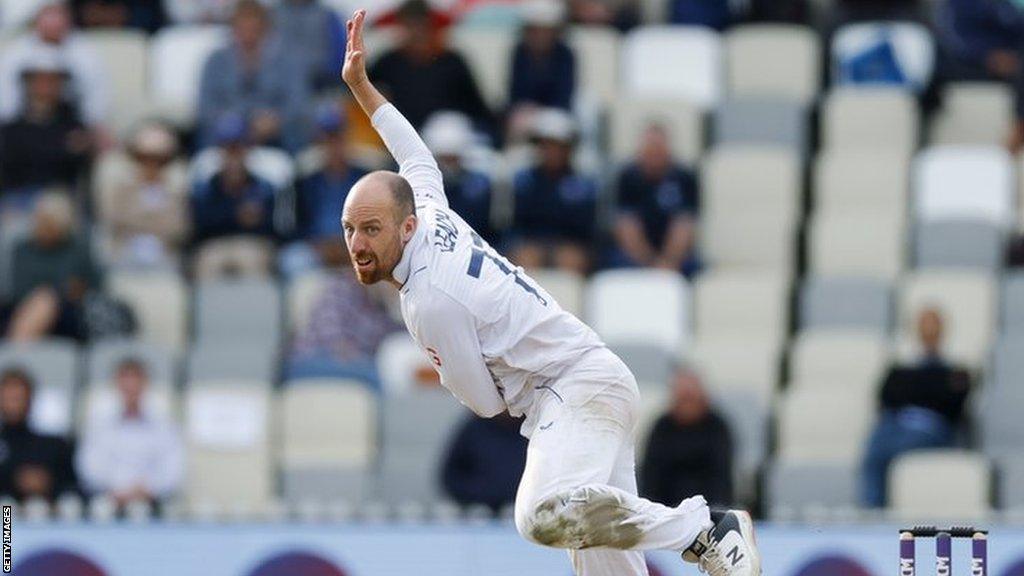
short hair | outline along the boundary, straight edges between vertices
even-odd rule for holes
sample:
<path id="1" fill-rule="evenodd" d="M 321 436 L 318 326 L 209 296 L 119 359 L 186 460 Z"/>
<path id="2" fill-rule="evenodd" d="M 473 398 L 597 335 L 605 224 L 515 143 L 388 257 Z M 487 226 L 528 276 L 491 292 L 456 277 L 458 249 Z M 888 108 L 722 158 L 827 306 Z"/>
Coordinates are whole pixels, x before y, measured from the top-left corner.
<path id="1" fill-rule="evenodd" d="M 119 374 L 125 371 L 137 371 L 144 377 L 148 377 L 148 368 L 145 362 L 139 358 L 135 357 L 126 357 L 117 363 L 115 370 L 115 374 Z"/>
<path id="2" fill-rule="evenodd" d="M 264 24 L 269 24 L 270 19 L 266 7 L 257 0 L 240 0 L 235 7 L 232 19 L 250 16 L 256 17 L 262 20 Z"/>
<path id="3" fill-rule="evenodd" d="M 416 213 L 414 193 L 411 186 L 405 178 L 399 175 L 394 175 L 394 178 L 388 178 L 388 186 L 392 195 L 396 210 L 396 220 L 400 222 L 410 215 L 415 215 Z"/>
<path id="4" fill-rule="evenodd" d="M 26 369 L 19 367 L 13 367 L 5 370 L 0 374 L 0 386 L 5 386 L 10 383 L 14 383 L 23 386 L 31 396 L 34 389 L 34 381 L 31 375 Z"/>

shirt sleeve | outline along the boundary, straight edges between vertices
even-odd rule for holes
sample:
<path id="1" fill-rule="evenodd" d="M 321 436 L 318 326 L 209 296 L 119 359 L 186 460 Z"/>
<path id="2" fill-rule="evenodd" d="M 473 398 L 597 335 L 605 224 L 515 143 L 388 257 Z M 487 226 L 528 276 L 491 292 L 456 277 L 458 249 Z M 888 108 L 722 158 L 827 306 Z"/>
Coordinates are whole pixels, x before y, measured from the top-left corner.
<path id="1" fill-rule="evenodd" d="M 399 172 L 409 183 L 413 190 L 417 203 L 435 203 L 447 208 L 448 204 L 444 191 L 441 172 L 433 156 L 411 124 L 391 103 L 381 106 L 373 115 L 371 122 L 384 141 L 400 168 Z"/>
<path id="2" fill-rule="evenodd" d="M 417 322 L 419 343 L 425 349 L 441 379 L 441 384 L 461 402 L 475 413 L 483 417 L 492 417 L 504 411 L 507 407 L 485 363 L 477 334 L 475 319 L 466 307 L 446 294 L 436 293 L 430 302 L 424 303 Z"/>

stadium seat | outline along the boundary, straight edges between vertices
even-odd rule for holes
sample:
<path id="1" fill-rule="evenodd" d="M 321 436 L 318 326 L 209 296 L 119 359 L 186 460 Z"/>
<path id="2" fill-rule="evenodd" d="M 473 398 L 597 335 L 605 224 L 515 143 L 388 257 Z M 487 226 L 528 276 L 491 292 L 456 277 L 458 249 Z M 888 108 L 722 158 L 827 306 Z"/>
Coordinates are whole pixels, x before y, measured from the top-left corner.
<path id="1" fill-rule="evenodd" d="M 76 345 L 71 341 L 53 339 L 30 343 L 0 343 L 0 373 L 12 368 L 24 369 L 34 381 L 36 388 L 30 415 L 30 423 L 41 432 L 64 435 L 70 433 L 73 416 L 73 402 L 79 382 L 79 355 Z"/>
<path id="2" fill-rule="evenodd" d="M 413 391 L 418 385 L 418 372 L 425 370 L 433 370 L 433 366 L 424 352 L 405 331 L 398 331 L 388 336 L 382 341 L 377 353 L 377 366 L 381 381 L 382 388 L 385 395 L 401 395 Z"/>
<path id="3" fill-rule="evenodd" d="M 303 274 L 291 280 L 286 287 L 286 301 L 287 327 L 291 334 L 301 333 L 308 325 L 312 309 L 318 296 L 323 289 L 329 276 L 323 271 L 315 270 Z"/>
<path id="4" fill-rule="evenodd" d="M 807 386 L 825 389 L 841 389 L 873 391 L 877 388 L 889 362 L 888 339 L 884 334 L 852 330 L 823 330 L 802 330 L 793 341 L 790 359 L 790 389 Z"/>
<path id="5" fill-rule="evenodd" d="M 102 63 L 105 76 L 109 79 L 108 85 L 111 96 L 109 120 L 115 129 L 122 132 L 129 128 L 138 120 L 148 115 L 149 99 L 147 87 L 149 78 L 148 69 L 149 48 L 147 36 L 140 31 L 118 30 L 90 30 L 85 32 L 81 36 L 85 43 L 99 58 Z"/>
<path id="6" fill-rule="evenodd" d="M 987 386 L 991 388 L 1004 387 L 1013 388 L 1018 386 L 1024 371 L 1024 356 L 1020 353 L 1024 348 L 1024 333 L 1007 333 L 1002 336 L 993 348 L 992 364 L 986 373 L 989 382 Z"/>
<path id="7" fill-rule="evenodd" d="M 1004 334 L 1024 336 L 1024 271 L 1008 272 L 1004 277 L 1002 285 L 1002 299 L 1001 324 Z"/>
<path id="8" fill-rule="evenodd" d="M 484 98 L 493 110 L 503 110 L 508 104 L 512 54 L 516 39 L 516 29 L 492 28 L 481 28 L 466 26 L 457 26 L 449 36 L 452 48 L 461 54 L 468 64 Z"/>
<path id="9" fill-rule="evenodd" d="M 701 374 L 707 388 L 714 394 L 742 393 L 747 395 L 749 399 L 757 399 L 767 404 L 772 397 L 777 387 L 780 353 L 779 344 L 763 338 L 737 336 L 699 337 L 691 347 L 684 351 L 683 356 Z"/>
<path id="10" fill-rule="evenodd" d="M 1024 455 L 1019 455 L 1005 457 L 998 460 L 997 503 L 1001 508 L 1017 510 L 1024 508 Z"/>
<path id="11" fill-rule="evenodd" d="M 859 22 L 843 26 L 836 31 L 832 38 L 831 53 L 832 80 L 835 85 L 891 85 L 903 87 L 919 93 L 928 88 L 935 70 L 936 48 L 930 31 L 924 25 L 910 22 Z M 894 57 L 902 78 L 897 80 L 883 72 L 880 78 L 865 77 L 849 71 L 841 63 L 847 59 L 864 53 L 881 44 L 885 40 L 892 46 Z"/>
<path id="12" fill-rule="evenodd" d="M 203 69 L 209 56 L 227 41 L 227 27 L 210 25 L 186 26 L 163 27 L 151 40 L 149 69 L 150 75 L 150 92 L 153 103 L 163 115 L 183 125 L 191 125 L 194 120 Z"/>
<path id="13" fill-rule="evenodd" d="M 188 467 L 185 492 L 187 500 L 193 504 L 214 503 L 234 507 L 259 508 L 272 497 L 272 480 L 270 439 L 272 435 L 272 397 L 269 389 L 243 384 L 226 384 L 192 388 L 187 391 L 185 416 L 185 429 Z"/>
<path id="14" fill-rule="evenodd" d="M 903 215 L 871 211 L 834 211 L 824 214 L 817 214 L 811 219 L 809 227 L 809 268 L 813 275 L 824 277 L 849 276 L 880 279 L 886 281 L 893 281 L 904 267 L 905 253 L 905 224 Z"/>
<path id="15" fill-rule="evenodd" d="M 1024 420 L 1020 416 L 1020 408 L 1024 403 L 1024 389 L 1020 388 L 1019 372 L 1015 372 L 1018 376 L 1011 381 L 1003 382 L 993 379 L 987 382 L 980 392 L 980 400 L 977 404 L 976 419 L 980 429 L 981 446 L 989 456 L 1002 456 L 1010 454 L 1019 454 L 1024 443 Z M 1020 348 L 1014 351 L 1016 355 L 1020 356 Z M 1016 368 L 1023 364 L 1018 360 Z"/>
<path id="16" fill-rule="evenodd" d="M 850 462 L 789 461 L 785 459 L 777 459 L 769 465 L 766 475 L 766 487 L 769 517 L 777 515 L 780 510 L 786 509 L 790 510 L 811 509 L 818 507 L 836 508 L 853 507 L 858 504 L 857 483 L 859 476 L 857 463 Z"/>
<path id="17" fill-rule="evenodd" d="M 592 327 L 606 340 L 621 343 L 642 343 L 661 346 L 667 351 L 679 350 L 689 341 L 690 327 L 690 291 L 688 283 L 680 274 L 659 270 L 630 270 L 603 271 L 595 274 L 588 285 L 585 299 L 587 312 L 586 317 Z"/>
<path id="18" fill-rule="evenodd" d="M 983 518 L 990 509 L 990 497 L 992 480 L 990 463 L 984 456 L 970 452 L 955 450 L 927 450 L 908 454 L 896 460 L 890 468 L 889 496 L 890 508 L 898 515 L 905 518 L 918 518 L 954 520 L 960 521 Z"/>
<path id="19" fill-rule="evenodd" d="M 292 501 L 308 499 L 325 501 L 345 499 L 354 502 L 362 502 L 371 492 L 370 472 L 375 461 L 378 430 L 376 397 L 361 382 L 340 380 L 303 380 L 287 383 L 281 394 L 281 461 L 285 499 Z"/>
<path id="20" fill-rule="evenodd" d="M 919 114 L 917 103 L 911 95 L 897 89 L 877 88 L 836 88 L 825 97 L 822 113 L 822 147 L 827 150 L 884 150 L 892 154 L 908 155 L 916 149 L 918 140 Z"/>
<path id="21" fill-rule="evenodd" d="M 376 496 L 384 501 L 397 504 L 410 501 L 423 503 L 435 501 L 441 497 L 440 474 L 449 442 L 468 413 L 446 390 L 439 389 L 418 389 L 399 396 L 384 396 L 383 401 L 383 416 L 380 476 Z"/>
<path id="22" fill-rule="evenodd" d="M 722 389 L 711 392 L 713 407 L 719 411 L 729 427 L 733 446 L 733 470 L 736 502 L 752 502 L 756 494 L 757 478 L 766 457 L 768 447 L 766 440 L 769 423 L 769 399 L 750 395 L 750 391 L 739 389 Z"/>
<path id="23" fill-rule="evenodd" d="M 225 344 L 245 345 L 251 349 L 273 351 L 282 343 L 282 308 L 281 297 L 278 287 L 274 281 L 254 279 L 237 279 L 239 280 L 207 281 L 198 282 L 195 289 L 195 339 L 199 345 L 215 347 Z"/>
<path id="24" fill-rule="evenodd" d="M 614 102 L 619 88 L 619 54 L 621 41 L 619 33 L 613 29 L 594 26 L 575 26 L 569 30 L 568 41 L 577 59 L 577 91 L 582 92 L 595 99 L 605 108 L 609 108 Z"/>
<path id="25" fill-rule="evenodd" d="M 888 282 L 876 278 L 849 276 L 813 276 L 805 280 L 800 290 L 799 323 L 802 329 L 856 329 L 886 333 L 892 328 L 893 307 L 891 290 Z"/>
<path id="26" fill-rule="evenodd" d="M 240 341 L 236 342 L 211 340 L 207 342 L 197 341 L 188 355 L 187 368 L 188 379 L 194 384 L 222 379 L 231 379 L 240 378 L 269 388 L 276 380 L 279 355 L 277 348 L 267 348 L 265 343 Z"/>
<path id="27" fill-rule="evenodd" d="M 702 210 L 712 213 L 719 212 L 729 214 L 737 210 L 745 210 L 759 213 L 768 220 L 777 220 L 794 217 L 798 210 L 802 180 L 800 154 L 782 147 L 730 145 L 716 147 L 706 158 L 702 167 Z"/>
<path id="28" fill-rule="evenodd" d="M 582 317 L 584 310 L 584 303 L 583 299 L 585 284 L 585 280 L 578 275 L 570 272 L 554 269 L 536 269 L 528 271 L 529 276 L 533 279 L 557 301 L 562 308 L 578 317 Z"/>
<path id="29" fill-rule="evenodd" d="M 725 37 L 727 91 L 731 98 L 782 98 L 804 106 L 813 104 L 820 89 L 820 78 L 821 48 L 818 34 L 808 27 L 776 24 L 741 25 L 731 29 Z"/>
<path id="30" fill-rule="evenodd" d="M 721 337 L 759 338 L 768 343 L 780 343 L 787 330 L 789 287 L 786 275 L 760 272 L 718 272 L 711 270 L 699 276 L 694 286 L 695 332 L 701 339 L 714 339 Z"/>
<path id="31" fill-rule="evenodd" d="M 721 271 L 764 271 L 788 274 L 794 269 L 795 245 L 797 232 L 796 217 L 794 213 L 786 213 L 777 207 L 775 216 L 756 209 L 742 210 L 738 207 L 705 212 L 700 225 L 700 244 L 701 256 L 709 266 Z"/>
<path id="32" fill-rule="evenodd" d="M 1007 151 L 1000 147 L 972 146 L 950 146 L 933 147 L 921 153 L 915 161 L 914 170 L 914 212 L 917 219 L 923 221 L 943 220 L 952 218 L 983 219 L 1005 230 L 1016 223 L 1014 188 L 1016 184 L 1013 160 Z"/>
<path id="33" fill-rule="evenodd" d="M 186 342 L 186 328 L 188 304 L 188 293 L 182 278 L 174 272 L 118 272 L 108 275 L 107 286 L 111 294 L 124 301 L 132 310 L 139 324 L 138 336 L 142 339 L 165 347 L 173 352 L 182 352 Z"/>
<path id="34" fill-rule="evenodd" d="M 695 165 L 703 153 L 704 142 L 702 113 L 695 107 L 680 101 L 668 98 L 658 99 L 632 98 L 621 97 L 615 102 L 611 116 L 610 153 L 614 162 L 618 164 L 629 161 L 636 156 L 640 136 L 646 127 L 653 123 L 665 126 L 668 132 L 674 156 L 677 160 L 689 165 Z"/>
<path id="35" fill-rule="evenodd" d="M 818 156 L 813 169 L 813 188 L 816 214 L 840 214 L 847 211 L 870 212 L 899 216 L 906 214 L 909 202 L 910 174 L 910 158 L 887 151 L 858 149 L 854 150 L 831 149 L 823 152 Z"/>
<path id="36" fill-rule="evenodd" d="M 873 419 L 873 395 L 863 390 L 833 389 L 806 387 L 790 390 L 781 398 L 777 411 L 777 457 L 789 462 L 852 463 L 859 460 Z"/>
<path id="37" fill-rule="evenodd" d="M 630 369 L 642 390 L 666 387 L 670 381 L 674 368 L 675 352 L 666 350 L 662 346 L 643 343 L 634 343 L 628 342 L 621 344 L 612 341 L 606 342 L 609 347 Z"/>
<path id="38" fill-rule="evenodd" d="M 113 340 L 96 343 L 88 351 L 88 386 L 93 387 L 111 384 L 119 363 L 127 359 L 140 360 L 147 370 L 151 387 L 174 387 L 177 382 L 178 369 L 175 354 L 171 351 L 160 345 L 143 341 L 129 340 Z"/>
<path id="39" fill-rule="evenodd" d="M 989 222 L 969 219 L 944 220 L 921 222 L 916 225 L 914 243 L 914 263 L 919 268 L 966 268 L 984 271 L 994 271 L 1002 267 L 1004 252 L 1004 234 L 1000 229 Z"/>
<path id="40" fill-rule="evenodd" d="M 961 82 L 950 84 L 943 89 L 941 97 L 942 107 L 932 119 L 930 127 L 930 143 L 937 144 L 987 145 L 996 146 L 1004 144 L 1014 117 L 1014 98 L 1011 90 L 1003 84 L 991 82 Z"/>
<path id="41" fill-rule="evenodd" d="M 782 99 L 747 97 L 743 99 L 731 99 L 724 102 L 715 110 L 713 142 L 717 145 L 742 144 L 753 145 L 770 145 L 786 147 L 802 155 L 808 150 L 809 124 L 804 107 L 798 103 Z"/>
<path id="42" fill-rule="evenodd" d="M 627 97 L 653 98 L 673 98 L 682 100 L 701 109 L 712 109 L 721 99 L 723 88 L 723 77 L 722 46 L 718 34 L 707 28 L 691 26 L 651 25 L 636 29 L 627 35 L 623 43 L 621 68 L 622 72 L 622 90 Z"/>

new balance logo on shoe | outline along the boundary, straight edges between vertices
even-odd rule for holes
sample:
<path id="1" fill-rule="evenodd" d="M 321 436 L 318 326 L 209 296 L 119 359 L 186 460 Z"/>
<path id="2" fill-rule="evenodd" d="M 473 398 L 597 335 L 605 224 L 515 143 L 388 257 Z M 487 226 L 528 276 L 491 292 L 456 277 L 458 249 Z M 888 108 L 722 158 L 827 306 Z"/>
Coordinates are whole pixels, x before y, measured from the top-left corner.
<path id="1" fill-rule="evenodd" d="M 726 555 L 730 559 L 732 567 L 734 567 L 745 557 L 739 550 L 739 546 L 735 545 Z"/>

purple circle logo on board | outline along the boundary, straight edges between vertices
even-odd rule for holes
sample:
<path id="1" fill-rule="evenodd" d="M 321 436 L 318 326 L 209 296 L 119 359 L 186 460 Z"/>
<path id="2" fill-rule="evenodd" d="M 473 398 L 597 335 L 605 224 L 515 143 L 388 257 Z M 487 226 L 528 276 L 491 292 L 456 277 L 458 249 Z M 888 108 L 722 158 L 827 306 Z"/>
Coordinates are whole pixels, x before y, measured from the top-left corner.
<path id="1" fill-rule="evenodd" d="M 33 554 L 15 563 L 12 572 L 20 576 L 52 576 L 58 574 L 62 576 L 107 576 L 107 573 L 90 560 L 78 554 L 62 550 L 45 550 Z"/>
<path id="2" fill-rule="evenodd" d="M 872 576 L 872 573 L 856 561 L 847 557 L 837 556 L 827 556 L 813 560 L 795 572 L 795 576 Z"/>
<path id="3" fill-rule="evenodd" d="M 345 572 L 326 559 L 310 553 L 302 552 L 289 552 L 274 556 L 264 561 L 248 574 L 251 576 L 346 576 Z"/>

